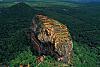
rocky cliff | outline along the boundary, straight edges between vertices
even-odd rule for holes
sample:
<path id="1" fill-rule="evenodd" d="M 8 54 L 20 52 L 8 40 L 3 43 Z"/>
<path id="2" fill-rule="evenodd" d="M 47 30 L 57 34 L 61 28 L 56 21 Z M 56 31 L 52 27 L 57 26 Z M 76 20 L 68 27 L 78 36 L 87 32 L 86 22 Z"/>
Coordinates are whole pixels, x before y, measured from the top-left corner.
<path id="1" fill-rule="evenodd" d="M 59 61 L 61 60 L 62 61 L 66 63 L 70 64 L 72 59 L 72 45 L 73 47 L 72 39 L 68 30 L 67 26 L 66 26 L 55 20 L 47 17 L 47 16 L 40 15 L 36 15 L 33 19 L 31 30 L 32 30 L 31 35 L 31 41 L 35 42 L 36 51 L 37 50 L 38 50 L 40 54 L 41 56 L 41 54 L 50 55 L 54 57 Z M 64 58 L 59 58 L 59 57 L 63 57 Z"/>

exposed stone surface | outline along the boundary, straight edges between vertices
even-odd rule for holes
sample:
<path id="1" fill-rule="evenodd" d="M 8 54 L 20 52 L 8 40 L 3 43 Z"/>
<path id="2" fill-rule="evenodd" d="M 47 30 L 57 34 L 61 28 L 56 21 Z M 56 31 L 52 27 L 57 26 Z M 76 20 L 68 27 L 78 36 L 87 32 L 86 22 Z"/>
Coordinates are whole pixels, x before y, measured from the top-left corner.
<path id="1" fill-rule="evenodd" d="M 32 35 L 36 35 L 35 36 L 39 42 L 39 44 L 37 41 L 38 48 L 40 49 L 39 51 L 43 53 L 41 54 L 48 54 L 53 56 L 59 60 L 62 60 L 62 56 L 64 57 L 63 61 L 66 63 L 71 64 L 72 52 L 72 47 L 73 45 L 71 37 L 69 32 L 67 26 L 64 25 L 53 19 L 49 18 L 46 16 L 40 15 L 36 15 L 33 20 L 31 29 L 32 29 L 31 36 L 32 36 L 34 37 L 31 37 L 32 42 L 34 39 L 35 41 L 34 36 Z M 60 56 L 61 58 L 61 59 L 59 58 Z M 34 31 L 34 34 L 32 34 L 33 33 Z"/>

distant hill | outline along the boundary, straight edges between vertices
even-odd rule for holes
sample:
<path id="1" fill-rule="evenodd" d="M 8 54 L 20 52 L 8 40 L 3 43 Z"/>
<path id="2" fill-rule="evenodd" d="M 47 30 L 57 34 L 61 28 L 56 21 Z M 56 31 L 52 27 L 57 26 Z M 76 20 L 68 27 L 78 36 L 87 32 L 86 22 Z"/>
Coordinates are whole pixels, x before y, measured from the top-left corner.
<path id="1" fill-rule="evenodd" d="M 33 15 L 35 10 L 33 10 L 35 9 L 31 7 L 25 3 L 18 3 L 14 5 L 9 8 L 10 10 L 9 9 L 10 14 L 17 16 L 21 16 L 19 15 L 24 16 L 32 16 Z"/>

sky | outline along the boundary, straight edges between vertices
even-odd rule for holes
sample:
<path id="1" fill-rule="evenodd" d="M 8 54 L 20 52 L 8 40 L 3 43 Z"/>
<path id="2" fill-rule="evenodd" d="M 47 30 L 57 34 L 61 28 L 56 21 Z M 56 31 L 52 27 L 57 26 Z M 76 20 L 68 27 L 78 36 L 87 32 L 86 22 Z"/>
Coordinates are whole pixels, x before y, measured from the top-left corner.
<path id="1" fill-rule="evenodd" d="M 82 2 L 100 2 L 100 0 L 24 0 L 27 1 L 69 1 Z M 0 0 L 1 1 L 17 1 L 15 0 Z"/>
<path id="2" fill-rule="evenodd" d="M 100 1 L 100 0 L 71 0 L 73 1 L 77 1 L 86 2 L 90 2 L 95 1 L 96 2 Z"/>

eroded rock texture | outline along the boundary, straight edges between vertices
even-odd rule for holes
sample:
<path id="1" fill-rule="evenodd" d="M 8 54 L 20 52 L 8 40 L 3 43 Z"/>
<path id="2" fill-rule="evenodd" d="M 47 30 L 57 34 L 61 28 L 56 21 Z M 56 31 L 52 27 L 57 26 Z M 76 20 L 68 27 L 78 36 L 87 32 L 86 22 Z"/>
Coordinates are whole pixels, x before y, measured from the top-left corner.
<path id="1" fill-rule="evenodd" d="M 33 19 L 32 25 L 31 29 L 32 29 L 31 35 L 31 39 L 34 43 L 35 42 L 35 46 L 37 50 L 38 50 L 40 54 L 50 55 L 54 57 L 58 60 L 60 60 L 59 57 L 63 57 L 63 61 L 66 63 L 71 64 L 72 60 L 72 47 L 73 45 L 71 37 L 69 32 L 67 26 L 64 25 L 53 19 L 49 18 L 46 16 L 40 15 L 36 15 Z M 35 41 L 36 39 L 38 41 Z M 34 38 L 35 36 L 35 40 Z"/>

